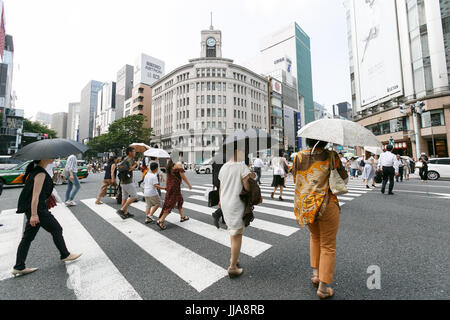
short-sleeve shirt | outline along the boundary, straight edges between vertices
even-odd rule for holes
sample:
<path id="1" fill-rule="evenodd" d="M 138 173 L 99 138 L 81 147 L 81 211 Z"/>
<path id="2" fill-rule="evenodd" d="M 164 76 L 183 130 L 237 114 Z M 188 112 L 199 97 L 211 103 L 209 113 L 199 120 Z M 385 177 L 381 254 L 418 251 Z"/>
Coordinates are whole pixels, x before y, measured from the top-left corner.
<path id="1" fill-rule="evenodd" d="M 158 193 L 156 187 L 153 186 L 159 184 L 158 179 L 156 174 L 150 172 L 145 176 L 144 181 L 144 197 L 156 196 Z"/>
<path id="2" fill-rule="evenodd" d="M 128 171 L 128 176 L 124 179 L 121 180 L 121 184 L 129 184 L 133 182 L 133 171 Z M 122 165 L 128 170 L 132 167 L 134 163 L 133 160 L 128 157 L 122 162 Z"/>

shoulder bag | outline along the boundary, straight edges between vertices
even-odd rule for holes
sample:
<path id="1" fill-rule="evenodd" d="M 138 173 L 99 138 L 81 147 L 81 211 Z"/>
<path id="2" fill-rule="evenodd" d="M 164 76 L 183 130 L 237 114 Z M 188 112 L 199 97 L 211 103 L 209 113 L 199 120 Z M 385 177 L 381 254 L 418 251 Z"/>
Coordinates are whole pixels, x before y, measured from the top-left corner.
<path id="1" fill-rule="evenodd" d="M 342 179 L 336 167 L 335 156 L 334 152 L 331 152 L 330 169 L 329 186 L 331 190 L 331 192 L 335 195 L 341 195 L 347 193 L 348 191 L 345 181 Z"/>

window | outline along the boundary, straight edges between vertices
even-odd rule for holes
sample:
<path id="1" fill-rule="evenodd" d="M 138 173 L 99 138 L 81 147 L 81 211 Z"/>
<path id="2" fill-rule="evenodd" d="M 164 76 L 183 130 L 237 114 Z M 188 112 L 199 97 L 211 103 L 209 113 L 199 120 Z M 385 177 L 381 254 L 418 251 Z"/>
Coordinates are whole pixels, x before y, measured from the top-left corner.
<path id="1" fill-rule="evenodd" d="M 202 104 L 206 103 L 204 101 L 204 96 L 201 96 L 201 104 Z"/>
<path id="2" fill-rule="evenodd" d="M 223 91 L 226 91 L 226 82 L 223 82 Z"/>
<path id="3" fill-rule="evenodd" d="M 216 110 L 214 107 L 212 110 L 212 117 L 216 117 Z"/>
<path id="4" fill-rule="evenodd" d="M 234 118 L 236 118 L 236 110 L 234 110 Z"/>
<path id="5" fill-rule="evenodd" d="M 221 129 L 222 127 L 222 123 L 220 120 L 218 123 L 218 128 Z"/>
<path id="6" fill-rule="evenodd" d="M 223 113 L 224 111 L 223 116 L 226 117 L 226 109 L 223 109 Z"/>
<path id="7" fill-rule="evenodd" d="M 216 70 L 214 67 L 212 70 L 212 77 L 216 77 Z"/>
<path id="8" fill-rule="evenodd" d="M 206 71 L 206 76 L 209 77 L 210 77 L 210 71 L 209 67 Z"/>
<path id="9" fill-rule="evenodd" d="M 205 109 L 201 109 L 201 117 L 204 117 L 205 115 Z M 203 128 L 203 125 L 202 126 Z"/>
<path id="10" fill-rule="evenodd" d="M 212 82 L 212 90 L 215 91 L 215 82 Z"/>
<path id="11" fill-rule="evenodd" d="M 212 124 L 212 128 L 215 129 L 216 128 L 215 121 L 213 121 Z M 213 138 L 214 138 L 214 137 L 213 136 Z"/>
<path id="12" fill-rule="evenodd" d="M 217 90 L 220 91 L 221 91 L 221 82 L 218 82 L 217 85 Z"/>
<path id="13" fill-rule="evenodd" d="M 201 70 L 201 76 L 204 77 L 205 77 L 205 70 L 203 67 Z"/>
<path id="14" fill-rule="evenodd" d="M 196 104 L 199 104 L 200 102 L 200 96 L 196 96 Z"/>
<path id="15" fill-rule="evenodd" d="M 226 96 L 223 96 L 223 104 L 226 104 Z"/>
<path id="16" fill-rule="evenodd" d="M 218 98 L 218 104 L 221 104 L 221 97 L 223 97 L 219 95 Z"/>
<path id="17" fill-rule="evenodd" d="M 186 105 L 189 106 L 189 97 L 187 97 L 186 100 Z"/>
<path id="18" fill-rule="evenodd" d="M 207 110 L 207 117 L 210 117 L 211 115 L 211 110 L 209 107 Z"/>
<path id="19" fill-rule="evenodd" d="M 218 117 L 221 117 L 222 115 L 222 110 L 220 107 L 218 110 Z"/>
<path id="20" fill-rule="evenodd" d="M 196 112 L 196 117 L 199 118 L 200 116 L 200 109 L 197 109 Z"/>
<path id="21" fill-rule="evenodd" d="M 211 102 L 211 96 L 209 95 L 207 95 L 207 104 L 210 104 Z"/>
<path id="22" fill-rule="evenodd" d="M 444 113 L 443 109 L 439 109 L 441 110 L 435 110 L 427 112 L 424 112 L 421 117 L 421 122 L 422 128 L 434 127 L 439 126 L 445 126 Z"/>
<path id="23" fill-rule="evenodd" d="M 212 95 L 212 104 L 213 104 L 217 103 L 215 101 L 216 96 L 214 95 Z"/>
<path id="24" fill-rule="evenodd" d="M 201 91 L 204 91 L 205 87 L 205 83 L 203 81 L 201 84 Z"/>

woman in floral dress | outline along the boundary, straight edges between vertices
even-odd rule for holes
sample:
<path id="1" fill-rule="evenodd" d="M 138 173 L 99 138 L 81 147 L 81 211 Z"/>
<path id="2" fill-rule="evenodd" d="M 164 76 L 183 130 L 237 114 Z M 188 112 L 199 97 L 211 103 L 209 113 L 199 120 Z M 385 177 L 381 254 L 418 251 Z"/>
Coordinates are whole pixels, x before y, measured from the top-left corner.
<path id="1" fill-rule="evenodd" d="M 181 184 L 183 180 L 188 186 L 191 191 L 192 187 L 188 181 L 184 173 L 185 172 L 180 162 L 174 164 L 173 160 L 169 160 L 166 172 L 167 172 L 166 193 L 162 210 L 157 223 L 161 230 L 166 230 L 167 228 L 164 224 L 165 219 L 176 206 L 181 216 L 180 223 L 188 220 L 190 218 L 184 215 L 182 207 L 183 203 L 183 199 L 181 191 Z"/>

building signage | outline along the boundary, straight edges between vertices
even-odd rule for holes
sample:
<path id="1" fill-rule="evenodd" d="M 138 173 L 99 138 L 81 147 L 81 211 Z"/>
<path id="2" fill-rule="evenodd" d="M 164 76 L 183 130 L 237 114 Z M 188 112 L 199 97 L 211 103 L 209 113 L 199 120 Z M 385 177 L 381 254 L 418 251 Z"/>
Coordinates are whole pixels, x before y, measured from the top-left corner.
<path id="1" fill-rule="evenodd" d="M 143 54 L 136 59 L 134 74 L 134 85 L 138 85 L 140 82 L 147 85 L 151 85 L 162 77 L 164 76 L 165 70 L 165 63 L 160 60 L 144 54 Z"/>
<path id="2" fill-rule="evenodd" d="M 380 103 L 389 100 L 393 97 L 403 95 L 401 64 L 395 1 L 377 1 L 353 1 L 356 33 L 356 46 L 357 54 L 355 59 L 358 67 L 359 72 L 361 104 L 362 109 L 375 102 Z"/>
<path id="3" fill-rule="evenodd" d="M 281 82 L 278 81 L 274 79 L 272 79 L 272 91 L 277 93 L 281 95 L 282 95 L 282 86 Z"/>

